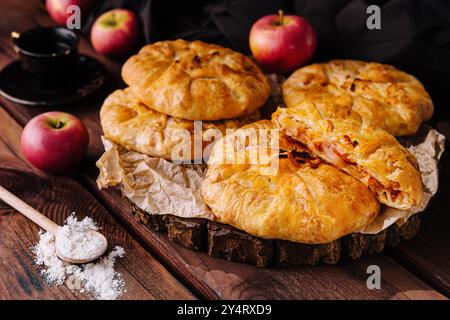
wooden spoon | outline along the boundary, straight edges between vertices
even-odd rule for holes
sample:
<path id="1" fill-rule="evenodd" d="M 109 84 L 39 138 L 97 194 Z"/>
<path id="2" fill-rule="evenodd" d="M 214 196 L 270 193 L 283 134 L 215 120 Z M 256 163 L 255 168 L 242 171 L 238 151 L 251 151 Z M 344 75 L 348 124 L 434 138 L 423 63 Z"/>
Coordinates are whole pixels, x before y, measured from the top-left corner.
<path id="1" fill-rule="evenodd" d="M 57 231 L 62 229 L 61 227 L 30 206 L 26 203 L 4 188 L 5 187 L 0 186 L 0 199 L 22 214 L 42 228 L 51 234 L 55 236 L 55 242 L 57 255 L 60 259 L 73 264 L 83 264 L 95 260 L 104 254 L 107 248 L 107 240 L 102 234 L 96 231 L 88 231 L 87 235 L 90 239 L 95 240 L 101 243 L 95 253 L 90 254 L 88 258 L 72 257 L 67 254 L 68 253 L 63 254 L 60 245 L 64 240 L 60 235 L 63 234 Z"/>

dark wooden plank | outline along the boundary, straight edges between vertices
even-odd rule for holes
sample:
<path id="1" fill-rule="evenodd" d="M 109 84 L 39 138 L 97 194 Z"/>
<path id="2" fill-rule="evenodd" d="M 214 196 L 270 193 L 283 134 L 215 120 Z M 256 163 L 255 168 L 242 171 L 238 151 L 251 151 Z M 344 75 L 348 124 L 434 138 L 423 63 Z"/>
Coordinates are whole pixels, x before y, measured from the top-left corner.
<path id="1" fill-rule="evenodd" d="M 432 201 L 429 208 L 422 216 L 421 232 L 419 233 L 418 237 L 406 243 L 398 245 L 399 247 L 388 250 L 389 255 L 400 262 L 426 281 L 430 283 L 436 288 L 450 297 L 450 252 L 449 248 L 450 240 L 450 217 L 449 213 L 450 197 L 450 155 L 448 150 L 443 154 L 440 179 L 439 191 L 436 196 Z"/>
<path id="2" fill-rule="evenodd" d="M 103 151 L 100 141 L 101 130 L 98 123 L 98 111 L 104 97 L 117 85 L 120 68 L 118 64 L 95 55 L 85 40 L 82 40 L 82 51 L 101 59 L 110 73 L 112 79 L 116 79 L 95 96 L 71 106 L 60 107 L 79 116 L 88 127 L 91 139 L 88 155 L 82 171 L 84 181 L 103 203 L 109 207 L 132 232 L 141 238 L 143 244 L 162 259 L 171 268 L 203 296 L 209 298 L 289 298 L 322 299 L 327 298 L 350 299 L 389 299 L 444 298 L 394 261 L 382 254 L 352 262 L 341 263 L 337 266 L 324 266 L 308 268 L 277 268 L 266 270 L 257 269 L 253 267 L 212 258 L 205 254 L 192 252 L 168 241 L 167 237 L 147 229 L 135 221 L 131 214 L 128 203 L 122 199 L 119 193 L 112 190 L 99 191 L 96 186 L 95 179 L 98 173 L 93 165 Z M 44 108 L 29 108 L 9 103 L 3 99 L 2 102 L 7 109 L 23 125 L 34 115 L 45 110 Z M 372 264 L 380 265 L 382 273 L 382 290 L 368 290 L 366 286 L 366 267 Z M 14 11 L 16 20 L 18 16 L 29 19 L 35 24 L 50 24 L 40 8 L 22 10 L 18 6 L 10 9 Z M 0 42 L 1 53 L 0 66 L 4 65 L 14 57 L 7 40 L 3 38 Z M 4 21 L 3 26 L 9 25 L 24 28 L 20 22 L 12 21 L 10 25 Z M 1 30 L 5 34 L 11 30 Z"/>
<path id="3" fill-rule="evenodd" d="M 0 107 L 0 123 L 5 124 L 0 135 L 0 183 L 5 187 L 56 222 L 62 224 L 67 216 L 74 212 L 80 217 L 88 215 L 97 221 L 111 246 L 120 245 L 126 250 L 124 258 L 118 260 L 117 271 L 122 274 L 128 291 L 121 298 L 126 299 L 191 299 L 195 297 L 117 223 L 111 215 L 98 203 L 96 199 L 75 180 L 65 176 L 49 176 L 33 169 L 22 159 L 18 150 L 21 127 L 16 123 Z M 0 201 L 0 299 L 92 299 L 90 295 L 71 291 L 64 286 L 48 286 L 41 275 L 40 268 L 34 264 L 30 248 L 37 243 L 39 227 L 5 204 Z"/>
<path id="4" fill-rule="evenodd" d="M 133 232 L 170 266 L 183 277 L 204 296 L 208 298 L 241 299 L 438 299 L 443 297 L 394 261 L 381 254 L 353 261 L 344 262 L 334 266 L 325 265 L 314 267 L 281 268 L 259 269 L 252 266 L 230 262 L 210 257 L 204 253 L 195 252 L 181 247 L 169 241 L 167 236 L 148 229 L 136 221 L 130 211 L 128 203 L 122 199 L 120 193 L 115 190 L 97 191 L 99 195 Z M 366 284 L 367 275 L 366 270 L 369 265 L 379 265 L 382 275 L 382 285 L 381 290 L 368 290 Z M 92 187 L 96 188 L 93 182 Z"/>
<path id="5" fill-rule="evenodd" d="M 85 165 L 92 169 L 85 172 L 85 177 L 93 189 L 131 230 L 140 237 L 150 250 L 159 256 L 176 272 L 203 296 L 209 298 L 251 299 L 262 298 L 295 299 L 324 299 L 328 298 L 345 299 L 407 299 L 420 298 L 437 299 L 443 297 L 395 263 L 382 255 L 372 258 L 362 259 L 355 262 L 348 262 L 335 266 L 324 266 L 308 268 L 278 268 L 263 270 L 241 264 L 228 262 L 182 248 L 168 240 L 166 236 L 149 230 L 135 220 L 128 204 L 117 191 L 111 189 L 102 191 L 97 190 L 95 183 L 96 172 L 92 162 Z M 367 272 L 367 265 L 376 264 L 380 266 L 382 271 L 382 290 L 369 290 L 366 286 Z"/>

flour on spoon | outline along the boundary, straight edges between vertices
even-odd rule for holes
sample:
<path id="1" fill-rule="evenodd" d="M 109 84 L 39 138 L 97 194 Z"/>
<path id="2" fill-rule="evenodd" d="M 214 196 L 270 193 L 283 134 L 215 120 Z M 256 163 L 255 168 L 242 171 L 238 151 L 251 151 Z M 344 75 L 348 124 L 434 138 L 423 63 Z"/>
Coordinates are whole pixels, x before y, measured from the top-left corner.
<path id="1" fill-rule="evenodd" d="M 38 265 L 46 267 L 42 272 L 50 284 L 54 284 L 58 285 L 65 284 L 72 290 L 87 291 L 93 293 L 96 299 L 107 300 L 117 299 L 125 290 L 125 284 L 120 274 L 115 271 L 114 266 L 116 259 L 124 256 L 124 249 L 117 246 L 106 256 L 100 259 L 96 262 L 82 265 L 74 265 L 63 261 L 58 258 L 56 249 L 55 236 L 47 232 L 39 232 L 39 242 L 33 249 L 36 256 L 35 261 Z M 89 259 L 93 253 L 98 252 L 98 247 L 105 244 L 95 240 L 91 242 L 89 235 L 89 231 L 97 231 L 98 228 L 95 222 L 89 216 L 79 221 L 73 214 L 67 218 L 65 225 L 58 230 L 58 248 L 62 254 L 79 259 Z"/>
<path id="2" fill-rule="evenodd" d="M 97 227 L 92 219 L 87 217 L 79 222 L 74 216 L 69 216 L 64 226 L 58 228 L 56 234 L 56 246 L 63 257 L 69 257 L 76 260 L 84 260 L 89 261 L 95 259 L 102 250 L 106 249 L 107 243 L 105 238 L 96 236 L 97 235 L 91 231 L 97 231 Z"/>

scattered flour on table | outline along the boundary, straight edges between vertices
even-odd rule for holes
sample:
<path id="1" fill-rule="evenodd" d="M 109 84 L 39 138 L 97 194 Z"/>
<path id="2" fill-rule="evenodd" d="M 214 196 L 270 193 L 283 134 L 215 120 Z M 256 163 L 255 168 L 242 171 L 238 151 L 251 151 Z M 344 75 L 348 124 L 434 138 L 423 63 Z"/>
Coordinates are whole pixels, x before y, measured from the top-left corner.
<path id="1" fill-rule="evenodd" d="M 106 256 L 95 262 L 82 265 L 74 265 L 63 261 L 58 258 L 56 251 L 55 237 L 51 233 L 41 231 L 39 234 L 39 243 L 32 249 L 36 256 L 34 261 L 45 268 L 42 272 L 50 284 L 60 285 L 65 284 L 69 289 L 90 292 L 98 299 L 103 300 L 110 300 L 117 299 L 121 294 L 125 292 L 125 284 L 121 275 L 115 271 L 114 266 L 116 259 L 122 257 L 125 253 L 122 247 L 117 246 Z M 89 237 L 84 237 L 82 233 L 99 230 L 96 224 L 89 216 L 79 221 L 73 214 L 67 218 L 65 225 L 61 228 L 65 236 L 74 236 L 67 244 L 65 249 L 82 259 L 98 249 L 95 245 L 102 245 L 102 243 L 86 244 L 89 240 Z M 85 244 L 85 251 L 81 250 Z"/>

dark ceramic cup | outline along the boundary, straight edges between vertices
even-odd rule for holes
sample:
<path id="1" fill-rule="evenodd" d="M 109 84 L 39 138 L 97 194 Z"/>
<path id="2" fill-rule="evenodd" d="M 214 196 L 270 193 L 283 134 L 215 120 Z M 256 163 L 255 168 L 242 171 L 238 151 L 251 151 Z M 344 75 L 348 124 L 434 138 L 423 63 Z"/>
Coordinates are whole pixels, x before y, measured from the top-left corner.
<path id="1" fill-rule="evenodd" d="M 59 27 L 38 27 L 26 31 L 20 34 L 13 32 L 11 35 L 15 50 L 19 55 L 22 67 L 25 71 L 29 73 L 31 79 L 38 90 L 46 92 L 55 92 L 63 90 L 72 84 L 76 78 L 78 69 L 79 56 L 78 51 L 78 38 L 75 32 L 65 28 Z"/>

